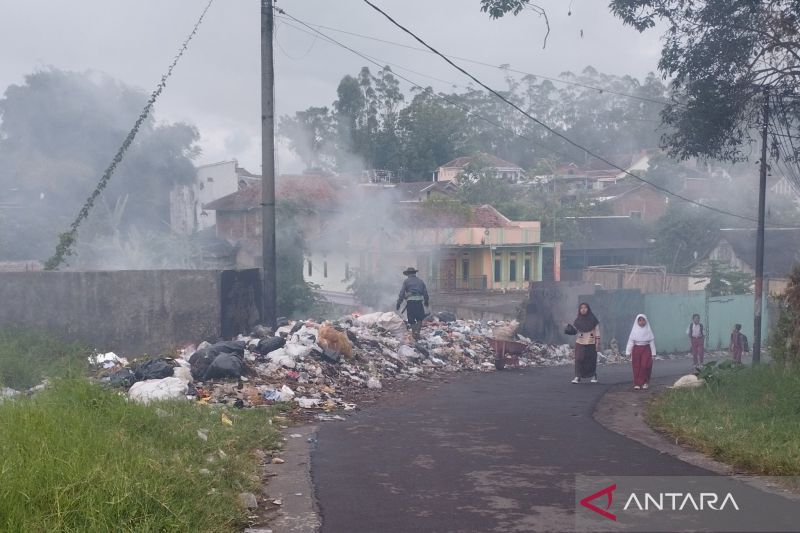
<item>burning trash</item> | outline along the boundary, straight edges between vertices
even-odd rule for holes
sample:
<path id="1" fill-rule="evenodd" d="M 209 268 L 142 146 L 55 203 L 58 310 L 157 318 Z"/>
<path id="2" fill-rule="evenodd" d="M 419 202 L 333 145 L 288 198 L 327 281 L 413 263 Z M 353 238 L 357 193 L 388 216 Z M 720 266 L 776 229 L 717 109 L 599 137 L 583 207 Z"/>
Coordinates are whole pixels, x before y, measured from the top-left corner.
<path id="1" fill-rule="evenodd" d="M 227 404 L 238 408 L 272 404 L 276 402 L 292 402 L 302 409 L 322 412 L 355 408 L 355 402 L 365 394 L 382 390 L 391 382 L 419 380 L 434 372 L 493 371 L 497 368 L 497 338 L 521 347 L 513 357 L 517 367 L 566 365 L 572 363 L 571 347 L 539 344 L 516 334 L 517 322 L 484 322 L 458 319 L 449 313 L 425 322 L 418 342 L 413 339 L 402 318 L 394 312 L 379 312 L 319 323 L 312 320 L 285 321 L 273 332 L 261 326 L 253 335 L 241 335 L 233 340 L 186 347 L 174 359 L 162 358 L 129 366 L 126 359 L 104 354 L 94 360 L 104 381 L 115 386 L 129 387 L 130 398 L 143 402 L 166 398 L 185 397 L 203 403 Z"/>

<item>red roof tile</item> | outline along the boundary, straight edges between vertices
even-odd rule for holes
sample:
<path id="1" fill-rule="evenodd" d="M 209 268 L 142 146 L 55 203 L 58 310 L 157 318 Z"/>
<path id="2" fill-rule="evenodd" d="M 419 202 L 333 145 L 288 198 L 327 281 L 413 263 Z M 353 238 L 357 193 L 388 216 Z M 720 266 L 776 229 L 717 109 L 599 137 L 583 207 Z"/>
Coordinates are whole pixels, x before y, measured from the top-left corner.
<path id="1" fill-rule="evenodd" d="M 285 200 L 320 206 L 335 206 L 341 198 L 342 187 L 331 179 L 327 177 L 316 175 L 281 175 L 276 179 L 275 189 L 276 199 Z M 219 211 L 243 211 L 261 208 L 262 183 L 258 182 L 229 195 L 223 197 L 204 205 L 204 209 Z"/>

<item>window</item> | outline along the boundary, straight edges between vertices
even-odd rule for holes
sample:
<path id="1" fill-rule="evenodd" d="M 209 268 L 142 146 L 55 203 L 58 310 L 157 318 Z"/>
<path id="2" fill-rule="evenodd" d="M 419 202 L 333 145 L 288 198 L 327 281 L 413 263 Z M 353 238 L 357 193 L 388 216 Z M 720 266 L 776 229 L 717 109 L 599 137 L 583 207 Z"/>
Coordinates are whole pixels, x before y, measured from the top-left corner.
<path id="1" fill-rule="evenodd" d="M 502 279 L 502 263 L 501 259 L 495 259 L 494 264 L 494 281 L 499 283 Z"/>
<path id="2" fill-rule="evenodd" d="M 212 183 L 214 182 L 214 178 L 212 177 L 208 177 L 207 180 L 207 182 Z"/>
<path id="3" fill-rule="evenodd" d="M 642 217 L 642 212 L 640 211 L 631 211 L 630 213 L 630 217 L 633 219 L 639 219 L 639 221 Z"/>
<path id="4" fill-rule="evenodd" d="M 327 261 L 324 261 L 323 264 L 323 277 L 326 278 L 328 277 L 328 268 Z"/>
<path id="5" fill-rule="evenodd" d="M 510 259 L 509 264 L 509 281 L 514 282 L 517 280 L 517 260 L 515 259 Z"/>
<path id="6" fill-rule="evenodd" d="M 344 273 L 344 278 L 345 280 L 349 280 L 350 278 L 350 267 L 348 262 L 345 262 Z"/>
<path id="7" fill-rule="evenodd" d="M 464 259 L 463 261 L 462 259 L 462 280 L 466 282 L 469 278 L 469 261 L 468 259 Z"/>
<path id="8" fill-rule="evenodd" d="M 526 258 L 524 261 L 524 268 L 523 277 L 524 281 L 530 281 L 531 279 L 531 260 Z"/>
<path id="9" fill-rule="evenodd" d="M 312 263 L 311 259 L 309 259 L 307 268 L 308 274 L 309 277 L 313 275 Z"/>

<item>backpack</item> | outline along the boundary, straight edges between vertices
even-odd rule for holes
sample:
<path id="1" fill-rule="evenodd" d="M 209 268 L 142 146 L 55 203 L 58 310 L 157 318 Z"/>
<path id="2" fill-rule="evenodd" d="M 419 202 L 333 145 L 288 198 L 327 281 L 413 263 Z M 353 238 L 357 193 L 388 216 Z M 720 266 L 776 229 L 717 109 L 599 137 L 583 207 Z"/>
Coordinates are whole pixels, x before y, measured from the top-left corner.
<path id="1" fill-rule="evenodd" d="M 750 352 L 749 342 L 747 336 L 743 334 L 740 333 L 741 337 L 742 345 L 743 352 Z"/>

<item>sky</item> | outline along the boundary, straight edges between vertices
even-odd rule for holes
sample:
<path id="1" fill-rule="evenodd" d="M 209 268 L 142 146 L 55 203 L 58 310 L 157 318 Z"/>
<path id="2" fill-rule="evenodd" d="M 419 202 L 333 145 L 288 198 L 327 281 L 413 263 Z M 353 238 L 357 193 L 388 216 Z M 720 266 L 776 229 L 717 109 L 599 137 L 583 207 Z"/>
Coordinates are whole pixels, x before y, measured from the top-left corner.
<path id="1" fill-rule="evenodd" d="M 150 94 L 207 4 L 207 0 L 0 0 L 0 93 L 11 84 L 21 84 L 26 74 L 50 66 L 65 70 L 98 70 Z M 479 10 L 479 0 L 375 0 L 376 4 L 437 49 L 451 55 L 553 77 L 565 71 L 579 72 L 589 64 L 604 73 L 642 77 L 656 69 L 660 47 L 658 30 L 640 34 L 609 14 L 606 0 L 538 0 L 548 13 L 551 31 L 544 49 L 545 20 L 531 10 L 494 21 Z M 260 0 L 214 0 L 204 21 L 155 106 L 155 117 L 162 121 L 182 121 L 196 125 L 201 135 L 197 165 L 234 159 L 253 172 L 260 173 Z M 435 55 L 350 34 L 356 33 L 409 46 L 421 46 L 360 0 L 278 0 L 276 5 L 293 16 L 424 86 L 445 91 L 459 90 L 470 82 Z M 275 56 L 277 117 L 313 106 L 330 106 L 335 99 L 337 82 L 346 74 L 356 74 L 367 60 L 317 37 L 294 21 L 279 17 L 276 21 Z M 504 88 L 502 71 L 460 61 L 461 65 L 492 87 Z M 303 170 L 299 160 L 283 145 L 276 154 L 279 173 Z M 411 86 L 401 82 L 406 93 Z"/>

